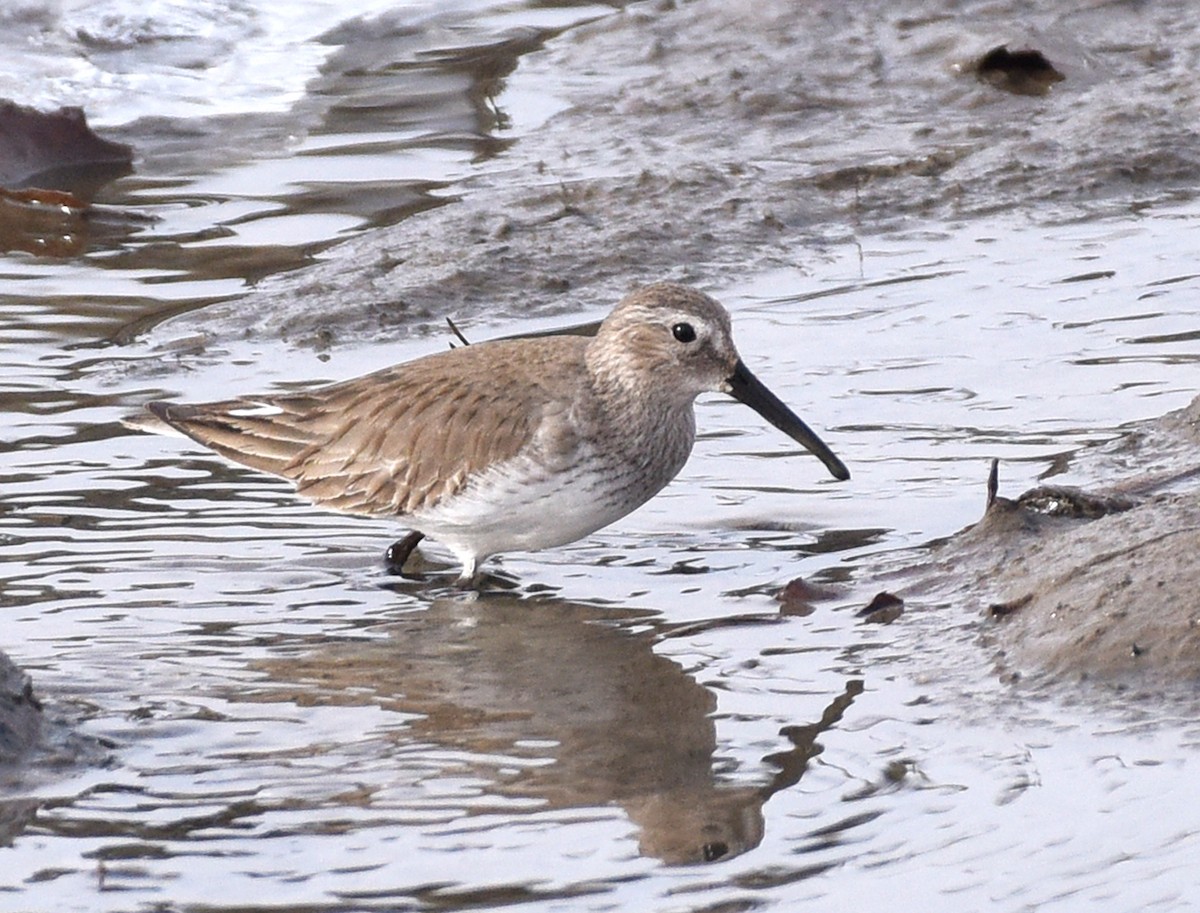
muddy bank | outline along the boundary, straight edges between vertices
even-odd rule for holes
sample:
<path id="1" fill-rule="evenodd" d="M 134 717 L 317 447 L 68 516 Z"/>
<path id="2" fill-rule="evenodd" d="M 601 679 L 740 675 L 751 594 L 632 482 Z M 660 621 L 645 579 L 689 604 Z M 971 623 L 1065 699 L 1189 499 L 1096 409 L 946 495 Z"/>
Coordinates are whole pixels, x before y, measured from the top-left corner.
<path id="1" fill-rule="evenodd" d="M 932 549 L 927 560 L 890 571 L 869 584 L 885 583 L 913 604 L 938 605 L 938 611 L 964 611 L 979 615 L 984 647 L 995 651 L 999 673 L 1011 681 L 1029 676 L 1097 680 L 1112 683 L 1200 684 L 1200 611 L 1193 597 L 1200 585 L 1200 400 L 1184 409 L 1132 428 L 1121 440 L 1079 459 L 1112 474 L 1110 486 L 1088 490 L 1043 485 L 1014 499 L 994 497 L 980 522 Z"/>
<path id="2" fill-rule="evenodd" d="M 930 14 L 923 4 L 702 3 L 642 3 L 562 35 L 523 60 L 509 82 L 562 98 L 568 108 L 443 191 L 457 201 L 339 245 L 319 265 L 266 282 L 246 299 L 196 312 L 159 328 L 155 340 L 215 341 L 229 334 L 279 333 L 296 344 L 326 346 L 455 314 L 526 315 L 606 308 L 631 286 L 656 278 L 714 286 L 776 266 L 812 266 L 828 241 L 1023 208 L 1034 221 L 1071 220 L 1129 210 L 1191 195 L 1200 178 L 1200 149 L 1189 113 L 1200 107 L 1187 64 L 1200 50 L 1200 30 L 1184 3 L 1033 14 L 1015 3 L 969 4 L 953 14 Z M 1039 49 L 1061 78 L 1040 95 L 1015 93 L 979 77 L 973 66 L 1000 45 Z"/>
<path id="3" fill-rule="evenodd" d="M 4 652 L 0 652 L 0 768 L 18 760 L 35 747 L 39 740 L 41 729 L 41 707 L 34 695 L 30 678 L 15 665 Z"/>
<path id="4" fill-rule="evenodd" d="M 36 757 L 43 740 L 42 708 L 34 694 L 31 679 L 0 650 L 0 847 L 10 846 L 14 838 L 25 830 L 36 814 L 39 804 L 36 800 L 23 797 L 12 798 L 14 784 L 24 784 L 29 772 L 39 770 L 44 758 Z"/>
<path id="5" fill-rule="evenodd" d="M 4 651 L 0 651 L 0 847 L 7 845 L 13 835 L 20 833 L 42 804 L 38 800 L 6 797 L 28 791 L 42 777 L 59 777 L 69 770 L 83 766 L 101 766 L 110 761 L 112 744 L 79 732 L 77 708 L 71 709 L 52 694 L 47 706 L 40 700 L 43 690 L 35 686 L 31 676 L 13 662 Z"/>

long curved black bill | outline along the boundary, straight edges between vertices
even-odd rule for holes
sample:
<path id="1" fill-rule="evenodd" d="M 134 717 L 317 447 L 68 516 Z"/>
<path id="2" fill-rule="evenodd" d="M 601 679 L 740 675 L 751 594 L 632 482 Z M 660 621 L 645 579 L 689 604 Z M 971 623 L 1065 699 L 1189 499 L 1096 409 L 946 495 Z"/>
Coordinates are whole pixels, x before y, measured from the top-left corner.
<path id="1" fill-rule="evenodd" d="M 736 399 L 750 407 L 777 428 L 799 443 L 819 458 L 835 478 L 843 481 L 849 479 L 850 473 L 844 464 L 820 438 L 796 415 L 749 371 L 743 362 L 739 360 L 732 374 L 727 379 L 727 392 Z"/>

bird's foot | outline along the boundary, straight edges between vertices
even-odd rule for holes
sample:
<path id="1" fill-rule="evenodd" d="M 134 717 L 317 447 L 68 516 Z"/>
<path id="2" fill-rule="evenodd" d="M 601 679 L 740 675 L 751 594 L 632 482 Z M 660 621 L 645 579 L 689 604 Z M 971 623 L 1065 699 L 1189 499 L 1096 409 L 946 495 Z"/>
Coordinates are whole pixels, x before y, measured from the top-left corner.
<path id="1" fill-rule="evenodd" d="M 425 534 L 414 530 L 398 541 L 389 546 L 385 554 L 385 561 L 391 574 L 403 575 L 404 566 L 418 545 L 424 538 Z"/>
<path id="2" fill-rule="evenodd" d="M 454 587 L 463 591 L 481 593 L 512 591 L 520 587 L 520 581 L 516 577 L 502 572 L 477 570 L 471 577 L 461 575 L 454 581 Z"/>

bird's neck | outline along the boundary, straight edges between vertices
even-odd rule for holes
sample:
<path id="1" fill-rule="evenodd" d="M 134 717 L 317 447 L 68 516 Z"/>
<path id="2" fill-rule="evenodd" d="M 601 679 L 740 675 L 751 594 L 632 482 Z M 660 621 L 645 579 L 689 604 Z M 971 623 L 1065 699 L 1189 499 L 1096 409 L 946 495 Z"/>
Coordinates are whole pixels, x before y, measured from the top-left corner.
<path id="1" fill-rule="evenodd" d="M 669 383 L 633 369 L 619 358 L 596 357 L 589 351 L 588 366 L 590 383 L 595 394 L 592 405 L 596 410 L 593 420 L 598 426 L 608 428 L 611 437 L 638 443 L 638 449 L 648 453 L 665 450 L 671 455 L 657 464 L 666 475 L 653 483 L 660 487 L 678 471 L 690 452 L 695 439 L 694 396 L 673 389 Z"/>

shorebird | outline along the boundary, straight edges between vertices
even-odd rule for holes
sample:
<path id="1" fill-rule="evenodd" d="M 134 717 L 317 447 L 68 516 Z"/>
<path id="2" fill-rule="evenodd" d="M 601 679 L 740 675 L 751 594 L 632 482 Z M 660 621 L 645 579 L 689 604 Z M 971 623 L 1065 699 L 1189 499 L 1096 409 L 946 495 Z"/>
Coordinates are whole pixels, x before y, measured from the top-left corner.
<path id="1" fill-rule="evenodd" d="M 491 341 L 446 351 L 307 392 L 259 396 L 195 405 L 150 402 L 149 411 L 177 430 L 233 461 L 292 480 L 299 494 L 320 505 L 348 513 L 398 519 L 413 531 L 387 552 L 396 571 L 426 534 L 446 546 L 462 564 L 461 583 L 474 582 L 482 561 L 498 553 L 541 549 L 573 542 L 630 513 L 662 489 L 684 466 L 695 439 L 694 399 L 705 391 L 729 393 L 816 455 L 836 479 L 846 480 L 850 472 L 820 438 L 748 370 L 734 347 L 729 313 L 713 298 L 683 285 L 657 282 L 622 299 L 592 337 L 561 335 Z"/>

